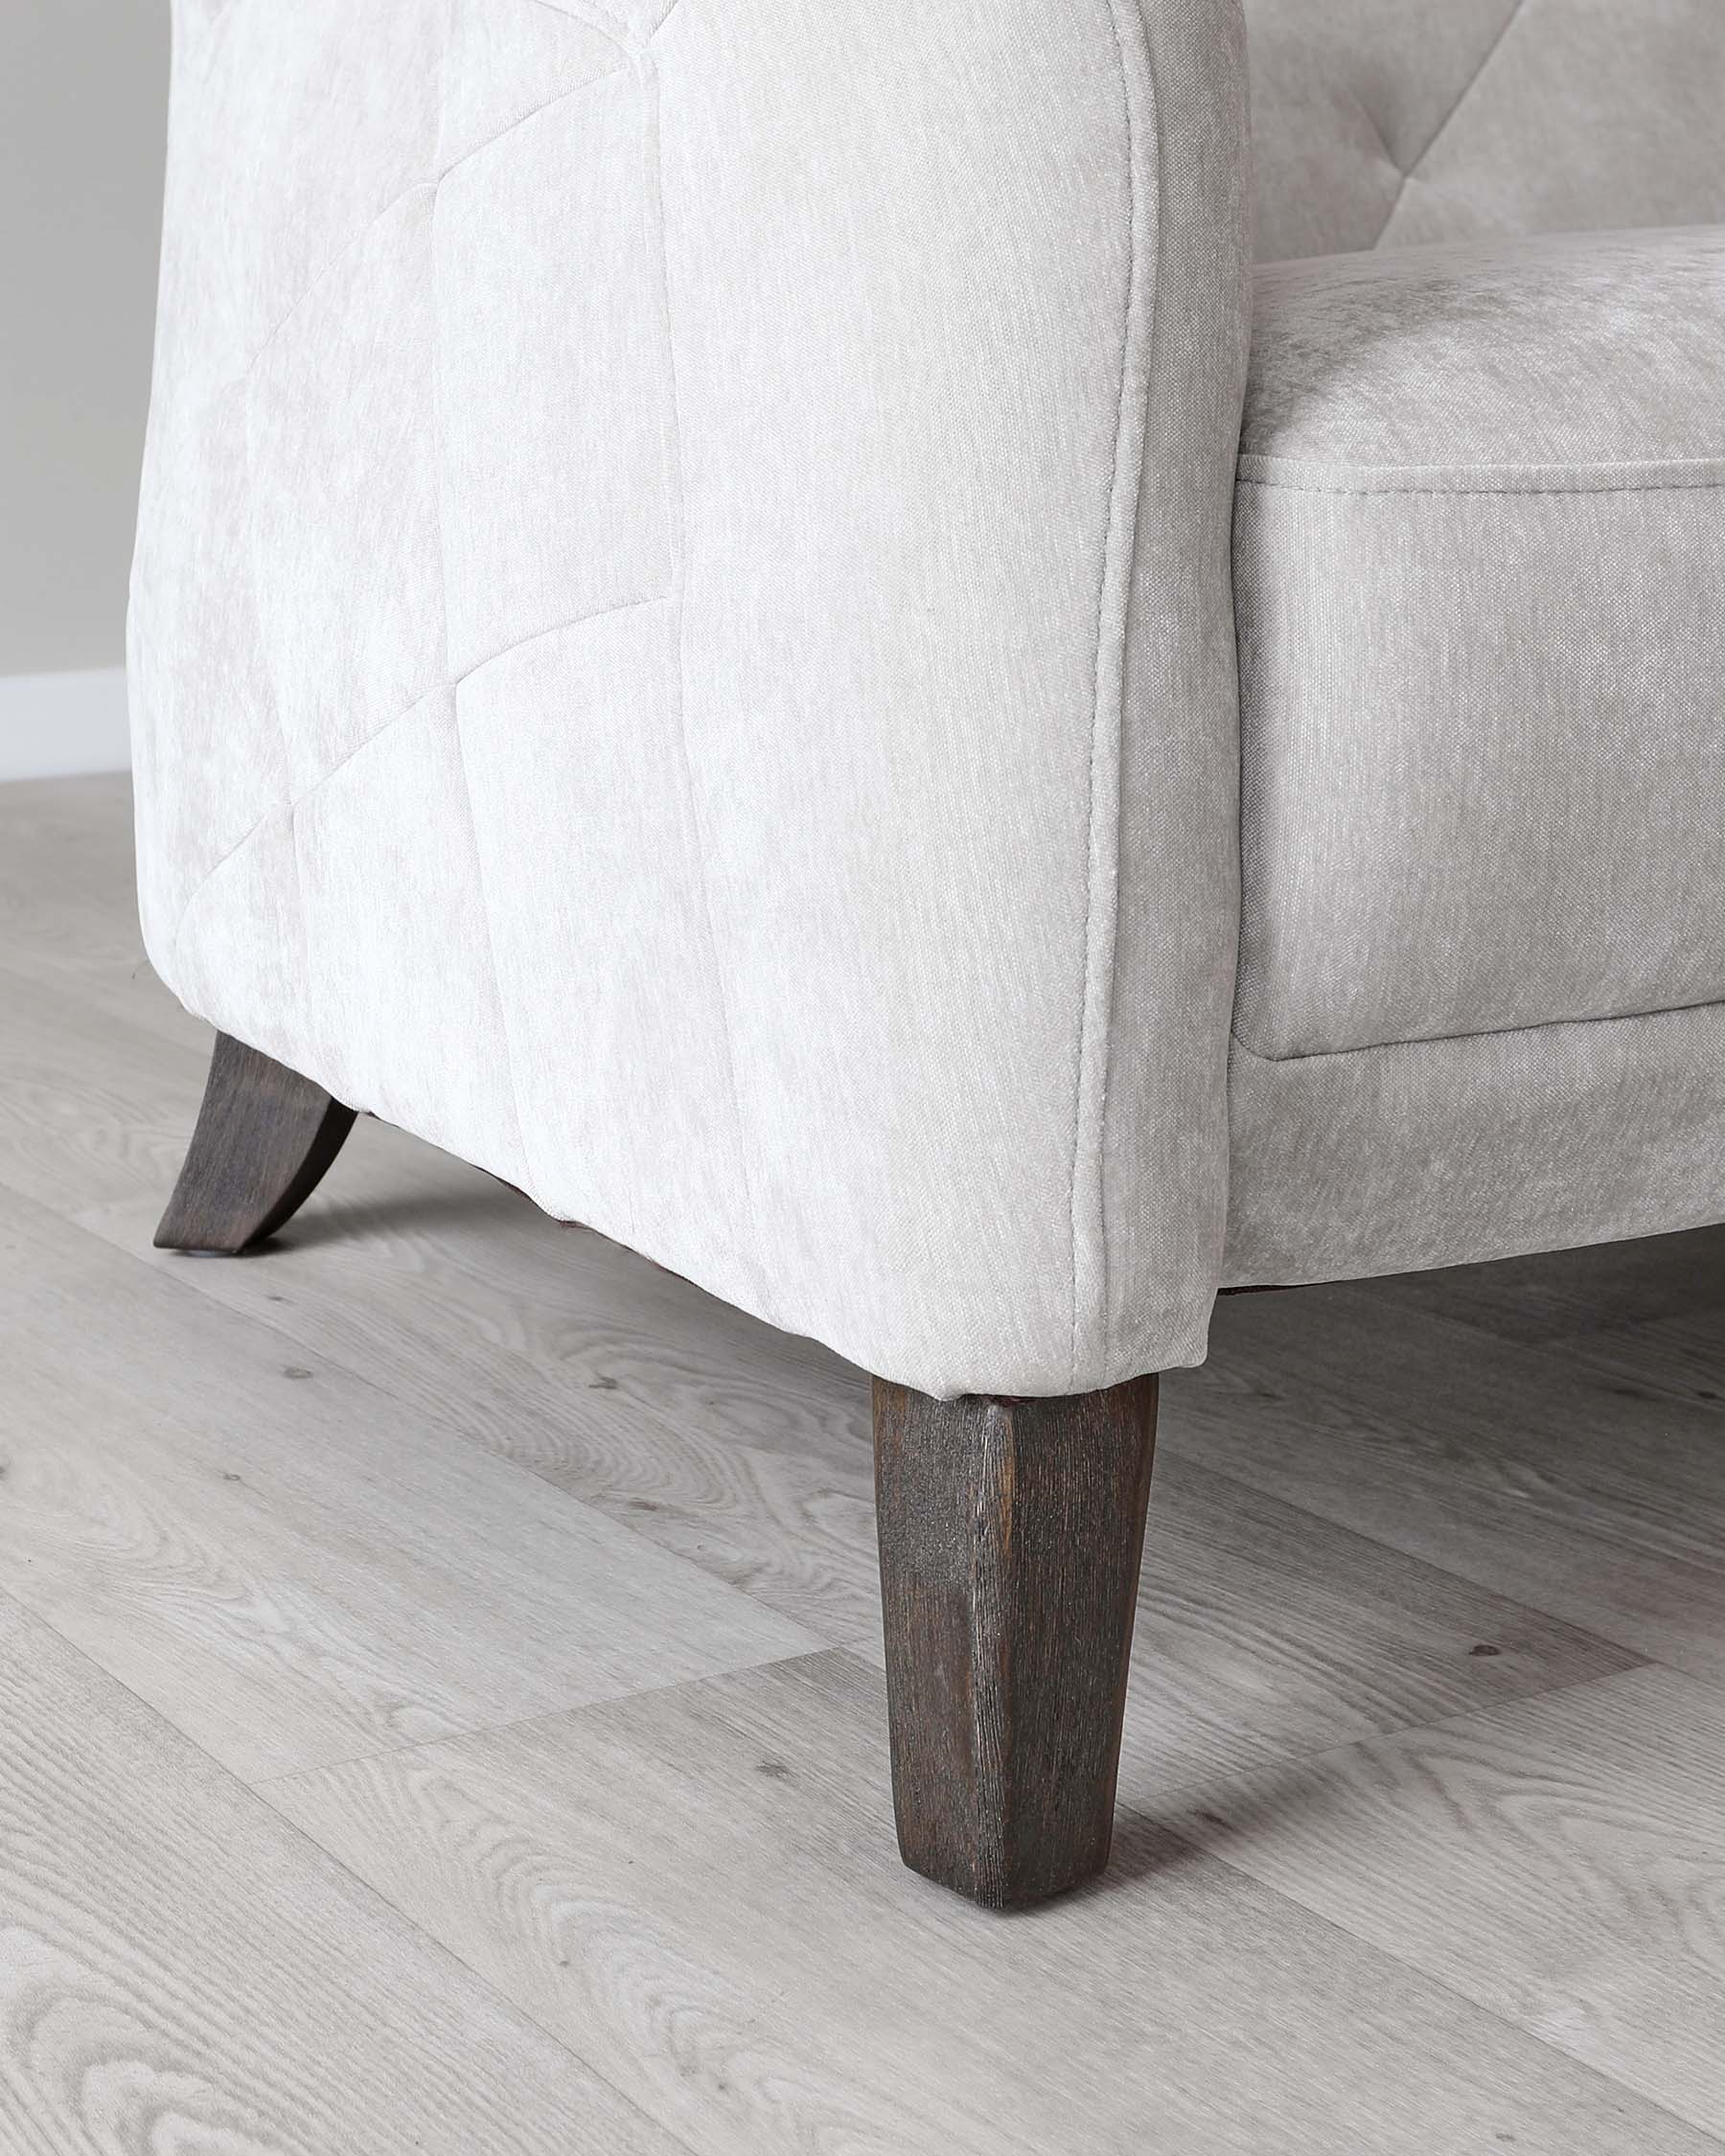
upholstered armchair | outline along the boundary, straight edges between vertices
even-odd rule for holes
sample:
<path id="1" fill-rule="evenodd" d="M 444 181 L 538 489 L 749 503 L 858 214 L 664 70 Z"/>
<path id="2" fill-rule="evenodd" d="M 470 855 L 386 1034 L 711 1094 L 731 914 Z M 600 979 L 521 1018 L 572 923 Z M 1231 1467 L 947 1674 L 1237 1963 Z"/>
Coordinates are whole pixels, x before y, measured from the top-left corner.
<path id="1" fill-rule="evenodd" d="M 161 320 L 131 622 L 142 910 L 153 965 L 222 1038 L 164 1245 L 238 1250 L 281 1226 L 365 1110 L 449 1149 L 777 1325 L 819 1338 L 873 1372 L 896 1810 L 908 1863 L 990 1904 L 1036 1899 L 1105 1863 L 1160 1372 L 1200 1362 L 1217 1292 L 1362 1276 L 1671 1229 L 1725 1216 L 1725 20 L 1714 0 L 179 0 Z"/>

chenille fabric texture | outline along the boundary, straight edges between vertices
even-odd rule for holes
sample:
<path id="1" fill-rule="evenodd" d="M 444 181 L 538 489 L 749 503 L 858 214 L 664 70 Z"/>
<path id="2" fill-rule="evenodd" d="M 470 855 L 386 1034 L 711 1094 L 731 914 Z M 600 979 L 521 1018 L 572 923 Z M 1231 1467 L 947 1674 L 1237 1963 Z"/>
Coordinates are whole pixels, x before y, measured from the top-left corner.
<path id="1" fill-rule="evenodd" d="M 143 922 L 156 970 L 211 1022 L 757 1313 L 928 1392 L 1066 1393 L 1199 1360 L 1217 1286 L 1442 1263 L 1725 1216 L 1725 945 L 1720 936 L 1725 547 L 1725 20 L 1709 0 L 1648 0 L 1629 38 L 1606 0 L 998 0 L 981 11 L 913 0 L 178 0 L 162 309 L 133 595 L 131 645 Z"/>

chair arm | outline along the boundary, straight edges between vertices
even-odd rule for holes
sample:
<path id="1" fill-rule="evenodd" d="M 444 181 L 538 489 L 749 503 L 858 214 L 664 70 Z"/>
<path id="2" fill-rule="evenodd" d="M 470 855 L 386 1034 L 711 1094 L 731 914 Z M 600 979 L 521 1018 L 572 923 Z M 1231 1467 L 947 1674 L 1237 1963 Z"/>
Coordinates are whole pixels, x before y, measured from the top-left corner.
<path id="1" fill-rule="evenodd" d="M 759 1308 L 927 1392 L 1063 1393 L 1200 1359 L 1220 1256 L 1227 1177 L 1226 1059 L 1237 924 L 1237 708 L 1228 540 L 1249 327 L 1244 32 L 1237 0 L 1000 0 L 977 10 L 914 1 L 680 0 L 645 49 L 658 79 L 658 139 L 682 496 L 684 721 L 749 1197 Z"/>

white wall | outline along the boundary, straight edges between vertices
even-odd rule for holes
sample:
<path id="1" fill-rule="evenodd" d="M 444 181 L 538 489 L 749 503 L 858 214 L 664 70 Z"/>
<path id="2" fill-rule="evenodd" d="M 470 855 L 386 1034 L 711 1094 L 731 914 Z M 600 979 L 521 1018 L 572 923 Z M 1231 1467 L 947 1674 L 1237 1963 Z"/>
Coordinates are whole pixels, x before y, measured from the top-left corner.
<path id="1" fill-rule="evenodd" d="M 0 779 L 49 769 L 111 768 L 124 760 L 120 676 L 126 585 L 152 333 L 168 61 L 168 0 L 0 0 Z"/>

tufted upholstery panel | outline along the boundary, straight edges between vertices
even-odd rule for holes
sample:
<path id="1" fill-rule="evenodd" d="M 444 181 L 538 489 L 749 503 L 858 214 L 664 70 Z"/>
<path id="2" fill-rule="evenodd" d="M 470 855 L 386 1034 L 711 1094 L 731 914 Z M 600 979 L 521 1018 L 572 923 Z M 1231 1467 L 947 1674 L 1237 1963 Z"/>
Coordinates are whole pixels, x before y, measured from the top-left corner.
<path id="1" fill-rule="evenodd" d="M 1717 0 L 1247 0 L 1256 169 L 1257 255 L 1267 261 L 1478 236 L 1725 223 L 1725 7 Z"/>
<path id="2" fill-rule="evenodd" d="M 1725 978 L 1684 947 L 1530 967 L 1552 1024 L 1530 1027 L 1503 933 L 1410 988 L 1351 868 L 1442 871 L 1441 857 L 1375 855 L 1263 722 L 1277 651 L 1299 647 L 1328 741 L 1376 774 L 1400 762 L 1444 819 L 1460 800 L 1429 695 L 1398 732 L 1373 672 L 1435 635 L 1466 694 L 1460 719 L 1531 797 L 1545 742 L 1579 824 L 1637 770 L 1635 726 L 1667 743 L 1646 797 L 1713 831 L 1716 754 L 1689 787 L 1674 722 L 1718 706 L 1662 687 L 1670 667 L 1712 654 L 1690 602 L 1718 558 L 1717 487 L 1645 509 L 1637 576 L 1607 584 L 1578 637 L 1562 576 L 1622 559 L 1623 514 L 1604 493 L 1497 508 L 1467 487 L 1427 508 L 1287 489 L 1245 516 L 1251 824 L 1279 780 L 1290 832 L 1333 827 L 1341 901 L 1315 909 L 1357 957 L 1362 993 L 1340 1017 L 1324 972 L 1283 966 L 1303 901 L 1272 845 L 1252 860 L 1242 1044 L 1229 1066 L 1240 908 L 1241 712 L 1230 550 L 1252 316 L 1242 0 L 179 0 L 156 377 L 133 586 L 131 657 L 142 917 L 151 960 L 187 1005 L 239 1038 L 771 1320 L 925 1391 L 1072 1392 L 1201 1359 L 1219 1278 L 1296 1277 L 1651 1228 L 1725 1210 L 1725 1084 L 1708 1012 L 1620 1019 L 1624 992 L 1712 997 Z M 1721 0 L 1252 0 L 1267 254 L 1552 226 L 1720 223 Z M 1464 464 L 1503 416 L 1498 380 L 1546 383 L 1554 456 L 1685 458 L 1719 408 L 1713 343 L 1667 343 L 1663 383 L 1642 355 L 1699 269 L 1684 256 L 1659 291 L 1612 271 L 1629 360 L 1576 336 L 1563 293 L 1462 278 L 1281 290 L 1279 363 L 1259 368 L 1249 452 L 1266 463 L 1423 455 L 1399 430 L 1444 423 Z M 1461 530 L 1519 532 L 1562 665 L 1505 631 L 1503 739 L 1490 736 L 1498 585 Z M 1610 661 L 1611 698 L 1570 693 L 1590 653 Z M 1481 1016 L 1514 1032 L 1390 1043 Z M 1614 376 L 1560 377 L 1577 352 Z"/>
<path id="3" fill-rule="evenodd" d="M 1249 326 L 1243 28 L 1236 0 L 999 0 L 980 14 L 904 0 L 833 9 L 775 0 L 179 0 L 156 384 L 133 587 L 131 652 L 143 923 L 152 962 L 187 1003 L 224 1030 L 751 1309 L 924 1390 L 1064 1391 L 1201 1357 L 1224 1228 L 1226 1038 L 1237 932 L 1235 664 L 1228 543 Z"/>

